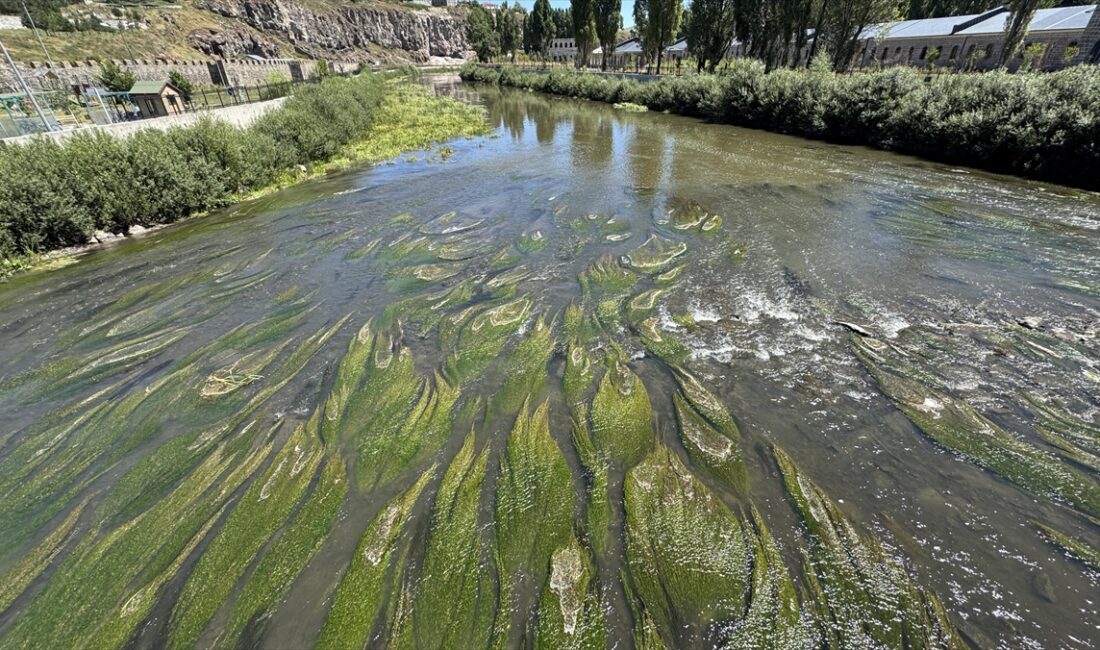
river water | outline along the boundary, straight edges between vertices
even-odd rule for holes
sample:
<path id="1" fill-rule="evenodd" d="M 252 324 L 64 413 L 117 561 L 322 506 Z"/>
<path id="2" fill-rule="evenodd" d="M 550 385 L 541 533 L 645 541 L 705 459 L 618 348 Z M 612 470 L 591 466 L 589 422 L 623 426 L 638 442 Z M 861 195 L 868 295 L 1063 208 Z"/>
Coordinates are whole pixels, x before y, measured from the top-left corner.
<path id="1" fill-rule="evenodd" d="M 633 596 L 653 610 L 625 537 L 624 487 L 634 461 L 609 460 L 610 543 L 594 552 L 585 461 L 573 445 L 573 422 L 586 419 L 562 394 L 569 306 L 600 322 L 589 348 L 599 369 L 619 361 L 640 379 L 652 405 L 653 443 L 669 449 L 743 523 L 750 504 L 759 510 L 805 603 L 805 551 L 811 539 L 786 493 L 773 448 L 780 447 L 862 533 L 939 600 L 964 639 L 978 647 L 1090 648 L 1100 645 L 1100 576 L 1038 533 L 1036 522 L 1100 547 L 1095 502 L 1052 494 L 915 425 L 854 354 L 853 329 L 884 345 L 929 394 L 923 404 L 959 403 L 1096 490 L 1100 421 L 1100 196 L 886 153 L 528 93 L 478 88 L 437 79 L 436 90 L 485 106 L 493 132 L 372 168 L 353 168 L 92 253 L 65 269 L 19 277 L 0 287 L 0 491 L 0 567 L 17 587 L 0 593 L 0 645 L 59 645 L 128 624 L 117 639 L 137 647 L 186 644 L 296 648 L 316 643 L 346 593 L 381 593 L 354 638 L 398 646 L 402 616 L 412 621 L 434 538 L 442 528 L 438 492 L 472 428 L 477 451 L 487 450 L 485 481 L 476 490 L 477 535 L 456 557 L 472 554 L 485 590 L 453 599 L 494 602 L 510 579 L 498 514 L 506 442 L 519 409 L 508 393 L 514 346 L 549 322 L 554 347 L 536 379 L 526 379 L 533 405 L 549 399 L 549 432 L 569 473 L 574 532 L 594 559 L 599 607 L 613 647 L 632 648 Z M 352 355 L 357 331 L 376 355 L 409 353 L 424 397 L 434 371 L 443 372 L 433 396 L 450 408 L 445 435 L 406 444 L 407 403 L 391 413 L 374 397 L 325 435 L 309 419 L 342 390 L 339 363 Z M 683 366 L 726 407 L 738 426 L 749 487 L 724 484 L 684 448 L 673 407 L 676 366 Z M 323 470 L 281 492 L 271 491 L 280 461 L 311 468 L 300 449 L 319 443 L 317 466 L 344 464 L 350 478 L 335 481 L 338 506 L 296 554 L 279 545 L 311 513 L 312 495 L 327 485 Z M 544 559 L 518 568 L 500 642 L 513 646 L 535 637 L 535 614 L 553 593 Z M 623 296 L 661 289 L 640 316 L 577 281 L 596 264 L 631 268 L 640 279 Z M 1057 406 L 1079 432 L 1076 461 L 1042 436 L 1039 404 Z M 227 468 L 183 508 L 172 505 L 215 453 L 257 469 L 234 479 Z M 264 607 L 239 613 L 267 555 L 287 558 Z M 673 616 L 680 629 L 660 629 L 666 641 L 686 646 L 718 643 L 713 624 Z M 462 344 L 469 320 L 501 306 L 502 342 Z M 657 270 L 683 267 L 667 282 L 640 268 L 638 250 L 674 256 Z M 642 329 L 655 328 L 684 348 L 666 357 L 646 345 Z M 369 539 L 381 528 L 395 531 L 379 561 Z M 423 475 L 427 483 L 405 512 L 394 506 Z M 364 583 L 341 585 L 360 552 Z M 127 530 L 148 531 L 124 549 Z M 287 439 L 298 455 L 279 460 Z"/>

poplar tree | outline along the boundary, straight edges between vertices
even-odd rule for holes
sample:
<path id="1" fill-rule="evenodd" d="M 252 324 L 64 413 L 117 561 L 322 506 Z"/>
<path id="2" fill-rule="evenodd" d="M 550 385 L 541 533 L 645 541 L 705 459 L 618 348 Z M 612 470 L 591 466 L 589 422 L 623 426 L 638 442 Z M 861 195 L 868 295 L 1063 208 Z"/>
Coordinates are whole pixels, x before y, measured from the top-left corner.
<path id="1" fill-rule="evenodd" d="M 1026 36 L 1031 22 L 1042 0 L 1010 0 L 1007 5 L 1009 13 L 1006 19 L 1005 38 L 1002 49 L 1001 62 L 1002 66 L 1007 66 L 1013 57 L 1017 55 Z"/>
<path id="2" fill-rule="evenodd" d="M 539 54 L 541 61 L 545 64 L 550 43 L 555 36 L 555 29 L 552 11 L 548 0 L 536 0 L 529 20 L 531 27 L 530 37 L 532 46 Z"/>
<path id="3" fill-rule="evenodd" d="M 641 38 L 644 50 L 656 59 L 656 73 L 660 74 L 664 49 L 672 43 L 679 28 L 683 6 L 683 0 L 635 0 L 635 12 L 636 26 Z M 639 14 L 643 14 L 644 20 L 638 21 Z"/>
<path id="4" fill-rule="evenodd" d="M 714 72 L 728 50 L 735 35 L 735 0 L 692 0 L 689 11 L 685 12 L 686 16 L 685 32 L 687 40 L 688 51 L 696 58 L 698 71 L 702 72 L 705 66 L 710 72 Z"/>
<path id="5" fill-rule="evenodd" d="M 615 51 L 617 34 L 622 25 L 621 6 L 621 0 L 592 0 L 596 32 L 602 52 L 601 69 L 607 70 L 611 58 Z"/>
<path id="6" fill-rule="evenodd" d="M 580 68 L 587 64 L 590 55 L 595 46 L 597 38 L 594 10 L 594 0 L 571 0 L 571 12 L 573 27 L 573 36 L 577 50 L 576 67 Z"/>

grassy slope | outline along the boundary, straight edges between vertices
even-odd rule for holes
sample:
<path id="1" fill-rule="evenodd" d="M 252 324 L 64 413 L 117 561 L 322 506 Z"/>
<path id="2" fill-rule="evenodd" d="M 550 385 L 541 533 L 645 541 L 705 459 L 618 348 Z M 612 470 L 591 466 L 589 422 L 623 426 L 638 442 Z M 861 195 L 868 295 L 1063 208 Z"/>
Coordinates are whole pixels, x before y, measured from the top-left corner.
<path id="1" fill-rule="evenodd" d="M 193 6 L 189 0 L 184 0 L 179 6 L 145 7 L 139 9 L 142 19 L 148 22 L 148 29 L 115 31 L 53 32 L 41 31 L 42 39 L 54 62 L 81 61 L 91 59 L 148 59 L 163 58 L 183 60 L 205 60 L 209 58 L 188 44 L 187 36 L 196 29 L 239 30 L 256 35 L 280 45 L 282 57 L 300 57 L 292 45 L 278 34 L 256 30 L 241 20 L 221 16 Z M 45 56 L 32 31 L 28 30 L 6 30 L 0 34 L 14 59 L 18 61 L 45 61 Z M 294 3 L 319 14 L 348 4 L 334 0 L 294 0 Z M 378 59 L 396 61 L 407 60 L 400 51 L 393 52 L 381 47 L 372 47 L 367 50 Z M 410 12 L 418 10 L 389 2 L 361 2 L 353 6 L 364 7 L 373 4 Z M 107 10 L 96 12 L 106 16 Z M 339 58 L 346 58 L 346 53 L 342 53 Z"/>

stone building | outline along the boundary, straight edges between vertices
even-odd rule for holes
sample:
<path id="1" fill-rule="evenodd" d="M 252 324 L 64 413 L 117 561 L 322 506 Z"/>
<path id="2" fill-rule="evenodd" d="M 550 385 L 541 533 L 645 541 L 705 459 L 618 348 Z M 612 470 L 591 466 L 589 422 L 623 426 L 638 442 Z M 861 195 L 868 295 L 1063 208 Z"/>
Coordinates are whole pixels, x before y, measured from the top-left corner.
<path id="1" fill-rule="evenodd" d="M 886 23 L 870 27 L 863 32 L 854 67 L 905 65 L 917 67 L 982 70 L 1000 67 L 1009 12 L 1004 6 L 979 14 Z M 1054 70 L 1091 60 L 1100 30 L 1100 12 L 1095 4 L 1038 10 L 1032 20 L 1019 53 L 1007 63 L 1008 70 L 1017 70 L 1027 61 L 1034 70 Z"/>

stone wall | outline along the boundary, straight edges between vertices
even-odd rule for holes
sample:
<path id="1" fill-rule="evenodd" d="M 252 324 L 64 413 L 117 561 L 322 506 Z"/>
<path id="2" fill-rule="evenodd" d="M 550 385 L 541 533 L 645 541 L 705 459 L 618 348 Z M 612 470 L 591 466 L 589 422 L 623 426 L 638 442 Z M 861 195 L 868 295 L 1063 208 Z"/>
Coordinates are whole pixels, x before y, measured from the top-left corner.
<path id="1" fill-rule="evenodd" d="M 1079 55 L 1075 63 L 1100 63 L 1100 8 L 1093 13 L 1092 17 L 1081 38 Z"/>
<path id="2" fill-rule="evenodd" d="M 25 29 L 22 23 L 21 17 L 17 15 L 0 15 L 0 30 L 12 30 Z"/>
<path id="3" fill-rule="evenodd" d="M 273 74 L 281 75 L 288 79 L 303 79 L 311 77 L 315 73 L 318 62 L 314 60 L 279 59 L 275 60 L 216 60 L 206 61 L 157 59 L 159 60 L 114 60 L 120 67 L 132 71 L 138 80 L 165 81 L 172 70 L 179 71 L 196 86 L 231 85 L 252 86 L 262 84 Z M 100 67 L 96 61 L 56 62 L 52 65 L 44 62 L 17 63 L 24 78 L 34 89 L 47 89 L 94 83 Z M 13 74 L 8 66 L 0 66 L 0 91 L 17 91 L 18 87 Z M 353 72 L 359 64 L 350 62 L 329 62 L 329 68 L 336 72 Z"/>
<path id="4" fill-rule="evenodd" d="M 880 42 L 869 41 L 860 46 L 854 68 L 866 68 L 876 66 L 906 65 L 925 68 L 929 63 L 928 54 L 938 47 L 939 55 L 935 62 L 935 68 L 952 69 L 990 70 L 1000 67 L 1005 35 L 997 33 L 973 35 L 949 35 L 926 38 L 887 38 Z M 1081 31 L 1049 31 L 1029 33 L 1020 49 L 1021 54 L 1026 46 L 1036 43 L 1046 46 L 1042 58 L 1035 66 L 1039 69 L 1050 71 L 1060 69 L 1070 64 L 1065 59 L 1066 49 L 1070 46 L 1080 47 L 1084 37 Z M 1024 60 L 1019 54 L 1005 66 L 1011 71 L 1017 70 Z M 1093 23 L 1100 12 L 1094 14 Z"/>

